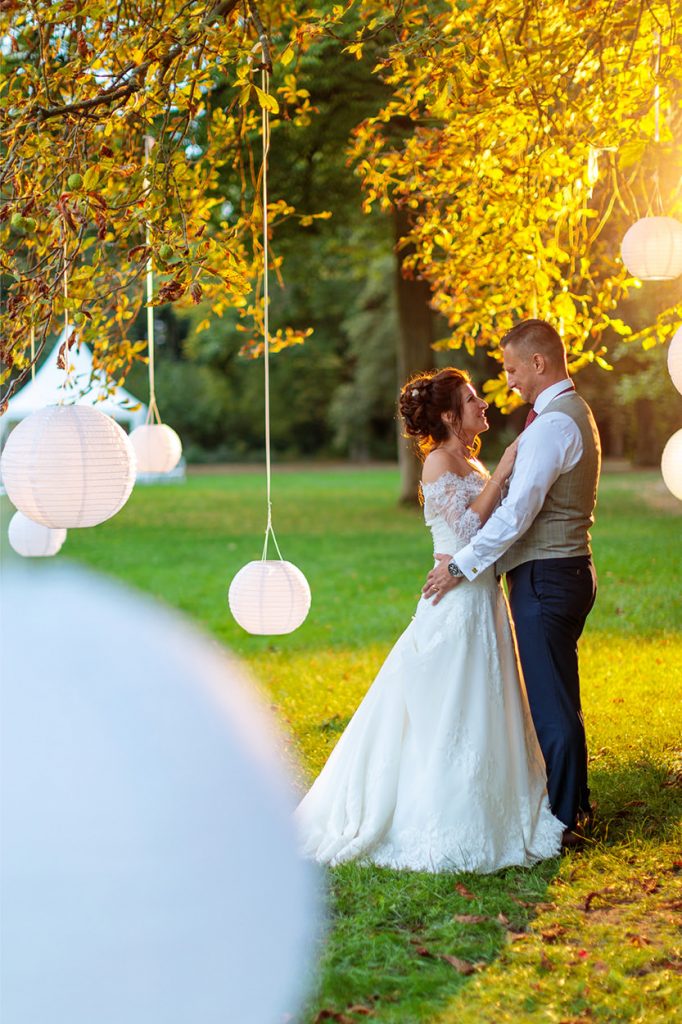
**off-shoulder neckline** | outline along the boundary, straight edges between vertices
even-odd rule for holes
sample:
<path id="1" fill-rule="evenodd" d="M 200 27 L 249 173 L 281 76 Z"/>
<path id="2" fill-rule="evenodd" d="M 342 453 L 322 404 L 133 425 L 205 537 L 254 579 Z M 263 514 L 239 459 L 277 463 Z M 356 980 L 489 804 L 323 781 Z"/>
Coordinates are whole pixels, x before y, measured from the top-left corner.
<path id="1" fill-rule="evenodd" d="M 485 482 L 486 477 L 476 470 L 473 470 L 469 473 L 463 476 L 454 472 L 455 471 L 446 470 L 435 480 L 430 482 L 424 482 L 420 481 L 420 485 L 422 489 L 435 486 L 447 477 L 453 477 L 458 480 L 463 481 L 469 480 L 472 477 L 477 477 Z"/>

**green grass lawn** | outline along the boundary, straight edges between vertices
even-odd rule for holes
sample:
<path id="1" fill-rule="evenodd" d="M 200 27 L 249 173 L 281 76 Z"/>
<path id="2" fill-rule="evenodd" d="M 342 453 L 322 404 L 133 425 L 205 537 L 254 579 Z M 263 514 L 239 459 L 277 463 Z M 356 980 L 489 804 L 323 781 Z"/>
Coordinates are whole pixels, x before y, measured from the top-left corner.
<path id="1" fill-rule="evenodd" d="M 303 1021 L 371 1021 L 396 1024 L 525 1021 L 673 1021 L 677 1018 L 682 964 L 679 942 L 682 877 L 679 826 L 682 803 L 682 613 L 679 594 L 682 505 L 668 496 L 657 473 L 606 474 L 602 478 L 594 544 L 600 590 L 581 648 L 584 705 L 591 756 L 591 785 L 597 808 L 597 832 L 588 850 L 526 870 L 511 869 L 492 876 L 431 876 L 348 865 L 329 873 L 329 933 L 321 950 L 317 985 Z M 292 636 L 269 639 L 246 636 L 231 618 L 227 605 L 228 581 L 245 562 L 260 557 L 265 520 L 263 475 L 245 472 L 190 477 L 185 484 L 139 488 L 117 518 L 92 530 L 71 531 L 62 554 L 119 577 L 185 611 L 247 661 L 254 675 L 265 685 L 300 754 L 299 783 L 302 789 L 321 767 L 388 650 L 412 615 L 431 553 L 430 539 L 417 512 L 396 506 L 397 471 L 386 468 L 276 472 L 274 483 L 274 525 L 283 555 L 304 570 L 314 597 L 308 621 Z"/>

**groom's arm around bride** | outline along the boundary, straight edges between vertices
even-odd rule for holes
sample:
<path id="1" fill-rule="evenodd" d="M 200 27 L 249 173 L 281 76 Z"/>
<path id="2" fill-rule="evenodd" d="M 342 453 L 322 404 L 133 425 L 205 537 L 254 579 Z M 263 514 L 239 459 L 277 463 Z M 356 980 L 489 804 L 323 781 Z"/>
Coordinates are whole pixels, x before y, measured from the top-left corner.
<path id="1" fill-rule="evenodd" d="M 569 379 L 563 342 L 552 326 L 542 320 L 527 320 L 516 325 L 501 341 L 509 386 L 533 405 L 520 440 L 508 494 L 470 544 L 457 552 L 437 556 L 440 564 L 429 574 L 423 593 L 437 602 L 448 589 L 476 576 L 495 562 L 499 573 L 506 572 L 520 658 L 533 719 L 547 767 L 549 797 L 553 812 L 570 830 L 590 815 L 586 745 L 580 698 L 577 643 L 595 596 L 596 580 L 591 558 L 589 529 L 592 524 L 600 464 L 599 435 L 590 410 Z"/>

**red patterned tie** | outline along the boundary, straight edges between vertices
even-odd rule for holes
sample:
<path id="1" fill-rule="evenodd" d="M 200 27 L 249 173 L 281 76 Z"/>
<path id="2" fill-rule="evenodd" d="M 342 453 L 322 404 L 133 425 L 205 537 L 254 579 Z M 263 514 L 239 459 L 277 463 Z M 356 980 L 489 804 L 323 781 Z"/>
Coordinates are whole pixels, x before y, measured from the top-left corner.
<path id="1" fill-rule="evenodd" d="M 532 406 L 527 415 L 524 426 L 524 431 L 538 416 L 538 414 Z M 565 389 L 556 396 L 554 397 L 558 397 L 561 395 L 575 391 L 575 387 L 572 385 Z"/>

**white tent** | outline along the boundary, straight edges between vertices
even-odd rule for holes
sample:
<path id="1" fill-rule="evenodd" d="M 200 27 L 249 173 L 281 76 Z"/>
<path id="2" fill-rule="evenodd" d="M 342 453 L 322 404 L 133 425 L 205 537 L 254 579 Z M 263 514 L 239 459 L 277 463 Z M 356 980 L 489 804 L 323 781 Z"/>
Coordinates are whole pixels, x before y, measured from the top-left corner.
<path id="1" fill-rule="evenodd" d="M 107 385 L 104 376 L 98 373 L 93 376 L 92 353 L 86 344 L 74 345 L 68 354 L 69 374 L 57 366 L 58 352 L 66 336 L 63 331 L 50 354 L 36 374 L 34 380 L 30 380 L 9 400 L 7 409 L 0 419 L 0 446 L 4 443 L 11 428 L 26 417 L 48 405 L 61 404 L 88 404 L 110 416 L 130 431 L 145 422 L 148 408 L 122 387 L 117 387 L 112 394 L 107 395 Z"/>

